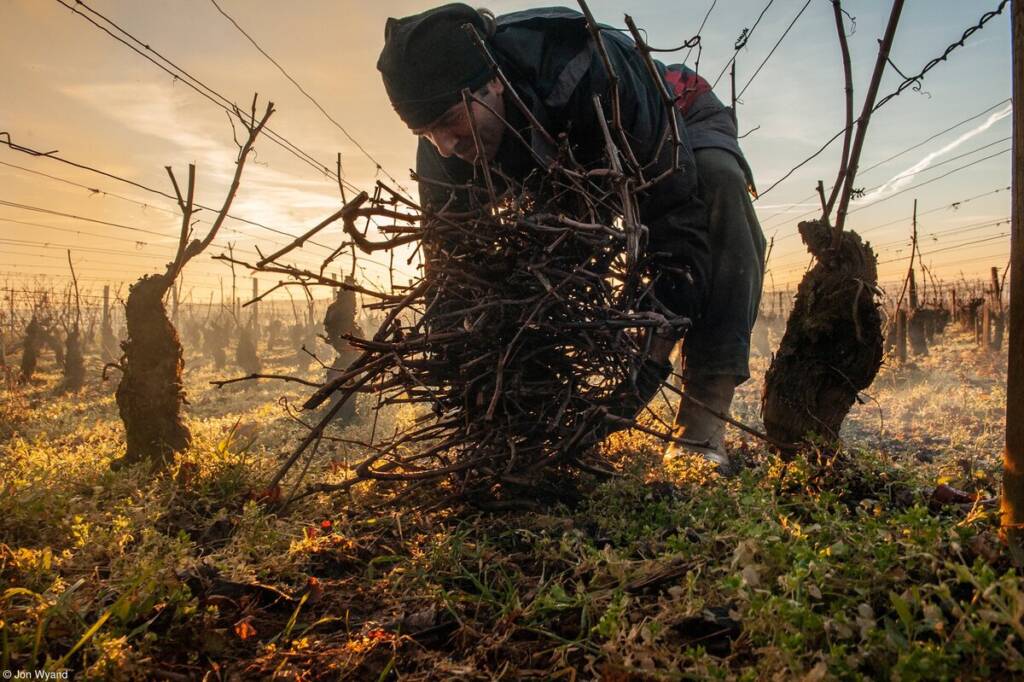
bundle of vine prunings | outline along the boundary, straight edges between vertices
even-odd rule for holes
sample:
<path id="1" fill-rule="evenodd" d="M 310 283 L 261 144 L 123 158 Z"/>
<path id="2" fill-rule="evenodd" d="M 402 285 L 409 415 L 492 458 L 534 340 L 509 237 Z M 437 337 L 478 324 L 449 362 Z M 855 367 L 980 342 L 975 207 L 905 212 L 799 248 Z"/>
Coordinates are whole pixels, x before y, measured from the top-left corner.
<path id="1" fill-rule="evenodd" d="M 361 356 L 311 396 L 304 407 L 317 408 L 331 400 L 329 409 L 272 483 L 276 484 L 305 448 L 318 444 L 333 416 L 358 392 L 372 392 L 378 408 L 410 404 L 421 409 L 413 425 L 376 442 L 363 444 L 366 455 L 342 484 L 312 486 L 307 492 L 337 490 L 368 479 L 415 482 L 449 478 L 457 483 L 457 494 L 476 500 L 493 499 L 497 487 L 544 494 L 551 467 L 591 467 L 581 459 L 609 429 L 633 424 L 636 403 L 634 382 L 645 358 L 643 329 L 684 330 L 689 320 L 673 315 L 653 297 L 655 270 L 643 252 L 642 230 L 631 220 L 619 225 L 612 217 L 622 215 L 623 183 L 609 175 L 582 184 L 556 163 L 530 189 L 510 182 L 493 202 L 485 189 L 473 195 L 471 210 L 426 216 L 394 210 L 400 199 L 381 183 L 372 201 L 364 194 L 348 204 L 343 220 L 355 243 L 370 252 L 419 241 L 427 259 L 424 275 L 403 293 L 379 294 L 349 282 L 332 282 L 320 274 L 264 263 L 262 270 L 291 273 L 300 284 L 328 283 L 376 296 L 387 317 L 373 338 L 345 337 Z M 385 241 L 368 242 L 355 227 L 355 219 L 389 217 L 395 224 L 380 229 L 394 236 Z"/>
<path id="2" fill-rule="evenodd" d="M 647 253 L 647 233 L 639 217 L 640 191 L 679 170 L 682 140 L 673 111 L 663 136 L 658 167 L 640 167 L 619 122 L 617 99 L 593 101 L 604 136 L 603 157 L 584 167 L 538 123 L 492 58 L 495 73 L 534 131 L 560 151 L 521 182 L 483 164 L 476 164 L 477 182 L 456 186 L 418 178 L 459 199 L 429 213 L 380 182 L 372 198 L 364 192 L 288 246 L 254 264 L 224 258 L 258 271 L 289 276 L 278 285 L 327 285 L 360 292 L 388 314 L 372 339 L 343 335 L 362 354 L 339 374 L 323 383 L 305 403 L 306 409 L 324 408 L 320 418 L 269 483 L 268 496 L 276 498 L 279 483 L 304 453 L 314 456 L 330 423 L 357 392 L 373 393 L 377 408 L 413 406 L 417 416 L 382 439 L 360 443 L 361 457 L 343 482 L 311 484 L 301 495 L 348 488 L 361 481 L 384 480 L 414 485 L 449 480 L 459 498 L 508 504 L 526 497 L 558 492 L 553 469 L 596 468 L 584 460 L 594 444 L 613 429 L 639 425 L 633 419 L 644 403 L 637 395 L 637 375 L 644 370 L 651 330 L 682 335 L 690 320 L 673 314 L 654 295 L 658 277 L 678 277 L 672 268 L 654 266 L 658 254 Z M 329 265 L 349 248 L 368 252 L 393 249 L 415 243 L 426 261 L 422 276 L 403 290 L 382 293 L 325 276 Z M 349 237 L 315 272 L 284 264 L 283 256 L 338 219 Z M 640 34 L 626 18 L 652 78 L 659 84 L 666 108 L 674 107 Z M 609 73 L 612 68 L 594 20 L 586 11 L 595 43 Z M 371 241 L 356 223 L 372 221 L 387 239 Z M 666 428 L 638 427 L 671 441 Z M 473 94 L 466 89 L 463 102 L 469 111 Z M 482 40 L 474 34 L 480 48 L 491 58 Z"/>

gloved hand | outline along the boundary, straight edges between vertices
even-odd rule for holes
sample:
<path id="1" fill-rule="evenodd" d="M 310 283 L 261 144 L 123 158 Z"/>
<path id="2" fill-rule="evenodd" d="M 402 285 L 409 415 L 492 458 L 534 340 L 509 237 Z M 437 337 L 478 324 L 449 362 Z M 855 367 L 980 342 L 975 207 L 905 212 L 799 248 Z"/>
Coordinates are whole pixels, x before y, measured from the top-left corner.
<path id="1" fill-rule="evenodd" d="M 659 276 L 655 282 L 654 291 L 656 298 L 675 314 L 694 320 L 699 318 L 705 307 L 707 294 L 706 289 L 694 277 L 689 268 L 680 268 L 667 261 L 659 266 Z"/>
<path id="2" fill-rule="evenodd" d="M 637 416 L 656 394 L 664 381 L 668 378 L 672 370 L 671 363 L 647 357 L 644 361 L 638 371 L 635 382 L 627 380 L 614 389 L 604 405 L 608 415 L 631 421 Z M 583 449 L 591 447 L 612 433 L 628 428 L 628 424 L 612 419 L 605 419 L 594 427 L 577 445 Z"/>
<path id="3" fill-rule="evenodd" d="M 609 401 L 608 408 L 610 414 L 623 418 L 632 420 L 639 414 L 655 395 L 672 371 L 672 363 L 659 361 L 647 356 L 639 369 L 635 382 L 631 382 L 627 379 L 613 391 Z"/>

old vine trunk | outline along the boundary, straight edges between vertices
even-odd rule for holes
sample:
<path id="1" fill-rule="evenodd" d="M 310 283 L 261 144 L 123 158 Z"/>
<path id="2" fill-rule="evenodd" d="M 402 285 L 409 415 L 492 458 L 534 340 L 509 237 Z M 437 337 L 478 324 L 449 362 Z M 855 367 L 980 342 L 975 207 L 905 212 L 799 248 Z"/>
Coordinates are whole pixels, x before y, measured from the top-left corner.
<path id="1" fill-rule="evenodd" d="M 127 339 L 121 343 L 124 353 L 123 374 L 116 393 L 116 400 L 126 432 L 127 453 L 118 464 L 133 464 L 145 460 L 157 463 L 166 462 L 173 454 L 187 448 L 192 436 L 180 417 L 185 396 L 182 383 L 183 357 L 178 335 L 167 315 L 162 299 L 169 286 L 167 278 L 159 274 L 140 278 L 131 288 L 126 304 Z"/>
<path id="2" fill-rule="evenodd" d="M 787 443 L 806 442 L 811 435 L 834 441 L 858 393 L 870 385 L 880 367 L 883 353 L 881 317 L 874 298 L 877 281 L 876 258 L 871 248 L 854 232 L 844 231 L 839 249 L 832 251 L 833 230 L 827 223 L 808 221 L 799 224 L 800 235 L 818 261 L 801 282 L 783 339 L 766 376 L 762 407 L 766 432 L 776 440 Z"/>

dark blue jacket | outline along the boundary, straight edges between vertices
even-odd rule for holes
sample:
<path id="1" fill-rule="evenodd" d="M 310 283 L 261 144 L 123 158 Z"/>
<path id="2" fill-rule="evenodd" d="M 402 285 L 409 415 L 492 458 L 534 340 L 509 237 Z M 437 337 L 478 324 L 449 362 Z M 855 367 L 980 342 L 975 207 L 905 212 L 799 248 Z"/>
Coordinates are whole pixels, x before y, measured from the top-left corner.
<path id="1" fill-rule="evenodd" d="M 564 8 L 544 8 L 498 16 L 496 33 L 488 42 L 496 60 L 537 119 L 553 137 L 566 133 L 576 159 L 585 165 L 604 163 L 604 140 L 593 104 L 593 95 L 599 95 L 608 108 L 609 79 L 581 13 Z M 675 271 L 688 270 L 690 277 L 659 277 L 655 292 L 659 300 L 677 313 L 691 317 L 698 316 L 707 294 L 711 272 L 706 209 L 698 197 L 695 163 L 686 125 L 678 110 L 673 110 L 682 138 L 681 169 L 639 195 L 641 220 L 649 229 L 648 249 Z M 662 145 L 659 158 L 655 158 L 670 115 L 631 40 L 618 30 L 604 29 L 602 35 L 618 79 L 623 126 L 640 165 L 647 166 L 645 177 L 652 178 L 671 165 L 670 144 Z M 420 139 L 417 157 L 417 175 L 455 185 L 473 181 L 473 166 L 455 157 L 444 159 L 427 139 Z M 532 154 L 512 135 L 507 133 L 495 161 L 509 175 L 522 179 L 537 166 Z M 421 181 L 420 196 L 425 209 L 436 210 L 450 201 L 452 191 Z M 555 154 L 543 137 L 523 124 L 523 133 L 537 155 L 548 160 Z M 516 124 L 514 106 L 506 106 L 508 118 Z M 704 146 L 714 146 L 715 136 L 703 140 Z M 666 67 L 658 64 L 662 77 Z"/>
<path id="2" fill-rule="evenodd" d="M 736 157 L 745 175 L 749 189 L 754 193 L 754 186 L 752 174 L 738 143 L 736 122 L 731 109 L 723 104 L 713 92 L 710 84 L 701 76 L 683 64 L 673 64 L 666 67 L 665 78 L 670 93 L 676 97 L 676 105 L 682 114 L 688 130 L 692 148 L 696 150 L 708 148 L 716 148 L 728 151 Z"/>

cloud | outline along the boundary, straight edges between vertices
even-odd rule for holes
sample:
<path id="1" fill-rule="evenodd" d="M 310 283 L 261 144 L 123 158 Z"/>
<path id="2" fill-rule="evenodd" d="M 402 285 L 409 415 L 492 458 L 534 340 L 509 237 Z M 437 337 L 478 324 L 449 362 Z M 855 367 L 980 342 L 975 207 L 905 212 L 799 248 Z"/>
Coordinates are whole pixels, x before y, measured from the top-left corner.
<path id="1" fill-rule="evenodd" d="M 820 202 L 798 202 L 796 203 L 762 204 L 755 204 L 755 208 L 759 211 L 764 210 L 773 210 L 782 209 L 778 213 L 791 213 L 800 212 L 809 207 L 816 207 L 820 206 Z"/>
<path id="2" fill-rule="evenodd" d="M 179 113 L 185 106 L 179 93 L 163 85 L 155 83 L 91 83 L 62 86 L 59 91 L 84 104 L 100 111 L 132 131 L 161 139 L 185 150 L 207 152 L 217 146 L 203 135 L 190 129 L 191 127 Z"/>
<path id="3" fill-rule="evenodd" d="M 955 149 L 963 143 L 981 134 L 1003 119 L 1010 115 L 1013 107 L 1008 104 L 1005 108 L 992 114 L 984 121 L 976 127 L 962 134 L 957 138 L 938 149 L 929 153 L 920 160 L 902 172 L 897 174 L 875 189 L 859 199 L 857 203 L 864 204 L 896 192 L 910 184 L 917 174 L 927 169 L 935 159 Z"/>
<path id="4" fill-rule="evenodd" d="M 218 207 L 234 174 L 237 151 L 224 115 L 198 116 L 193 100 L 186 92 L 160 83 L 89 83 L 63 86 L 60 91 L 81 103 L 100 111 L 120 125 L 123 130 L 141 137 L 126 143 L 147 150 L 135 163 L 163 166 L 170 160 L 178 169 L 187 160 L 197 164 L 197 192 L 200 203 Z M 264 163 L 292 162 L 292 158 L 265 136 L 257 144 L 257 154 L 249 158 L 240 190 L 232 208 L 232 213 L 288 231 L 297 233 L 338 208 L 341 199 L 333 182 L 325 177 L 315 178 L 313 169 L 302 169 L 302 178 Z M 233 225 L 256 238 L 285 239 L 254 227 Z M 244 135 L 244 130 L 236 123 L 236 135 Z M 165 143 L 157 149 L 152 139 Z"/>

